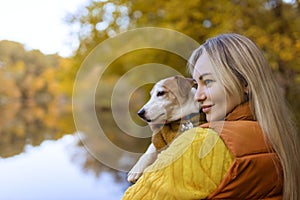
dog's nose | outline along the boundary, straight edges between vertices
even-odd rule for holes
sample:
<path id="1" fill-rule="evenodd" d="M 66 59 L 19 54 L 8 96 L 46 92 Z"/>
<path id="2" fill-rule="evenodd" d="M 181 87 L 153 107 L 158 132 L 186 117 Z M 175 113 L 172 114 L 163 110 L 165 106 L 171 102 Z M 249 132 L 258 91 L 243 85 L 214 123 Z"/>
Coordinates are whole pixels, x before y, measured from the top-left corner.
<path id="1" fill-rule="evenodd" d="M 142 118 L 146 117 L 145 116 L 145 109 L 141 108 L 143 109 L 139 110 L 137 114 Z"/>

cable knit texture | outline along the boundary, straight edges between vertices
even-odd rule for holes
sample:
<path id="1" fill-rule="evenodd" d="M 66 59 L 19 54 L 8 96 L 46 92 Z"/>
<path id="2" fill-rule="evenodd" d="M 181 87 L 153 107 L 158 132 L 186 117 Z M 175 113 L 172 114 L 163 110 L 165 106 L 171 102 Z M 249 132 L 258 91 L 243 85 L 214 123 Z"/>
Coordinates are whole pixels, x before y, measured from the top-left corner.
<path id="1" fill-rule="evenodd" d="M 170 146 L 170 147 L 161 153 L 155 163 L 148 167 L 137 183 L 129 188 L 124 195 L 123 200 L 156 200 L 165 199 L 163 200 L 174 199 L 184 200 L 187 199 L 201 199 L 206 197 L 214 191 L 218 187 L 233 161 L 233 158 L 229 151 L 216 132 L 210 129 L 194 128 L 179 136 Z"/>

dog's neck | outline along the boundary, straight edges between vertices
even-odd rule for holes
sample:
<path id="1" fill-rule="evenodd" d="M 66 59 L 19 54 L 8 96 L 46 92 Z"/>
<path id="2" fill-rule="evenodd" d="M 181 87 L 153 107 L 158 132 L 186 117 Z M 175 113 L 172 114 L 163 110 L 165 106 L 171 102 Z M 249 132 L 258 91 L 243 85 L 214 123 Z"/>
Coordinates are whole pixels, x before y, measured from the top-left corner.
<path id="1" fill-rule="evenodd" d="M 189 114 L 180 119 L 175 122 L 171 122 L 171 124 L 174 123 L 180 123 L 180 132 L 183 132 L 192 128 L 198 126 L 205 121 L 205 119 L 201 113 L 192 113 L 190 114 Z"/>
<path id="2" fill-rule="evenodd" d="M 190 91 L 188 100 L 183 104 L 183 108 L 180 110 L 182 110 L 186 113 L 183 113 L 181 119 L 188 117 L 191 113 L 197 113 L 200 109 L 200 103 L 194 100 L 194 96 L 196 91 L 195 90 L 193 87 L 191 91 Z"/>
<path id="3" fill-rule="evenodd" d="M 204 113 L 193 113 L 186 116 L 181 119 L 171 122 L 167 124 L 163 124 L 153 127 L 152 143 L 153 143 L 157 150 L 160 150 L 164 148 L 170 144 L 176 137 L 185 131 L 186 131 L 194 127 L 196 127 L 206 122 Z"/>
<path id="4" fill-rule="evenodd" d="M 171 129 L 175 131 L 183 132 L 199 125 L 206 122 L 205 117 L 203 114 L 204 113 L 191 113 L 179 119 L 163 124 L 158 124 L 157 123 L 156 128 L 160 129 L 164 126 L 168 126 Z"/>
<path id="5" fill-rule="evenodd" d="M 192 89 L 189 95 L 189 96 L 185 102 L 181 104 L 181 106 L 177 109 L 175 110 L 179 110 L 175 113 L 173 113 L 172 117 L 165 123 L 170 123 L 175 121 L 187 118 L 191 113 L 195 113 L 199 112 L 200 107 L 200 103 L 195 101 L 194 102 L 193 96 L 194 98 L 194 92 Z"/>

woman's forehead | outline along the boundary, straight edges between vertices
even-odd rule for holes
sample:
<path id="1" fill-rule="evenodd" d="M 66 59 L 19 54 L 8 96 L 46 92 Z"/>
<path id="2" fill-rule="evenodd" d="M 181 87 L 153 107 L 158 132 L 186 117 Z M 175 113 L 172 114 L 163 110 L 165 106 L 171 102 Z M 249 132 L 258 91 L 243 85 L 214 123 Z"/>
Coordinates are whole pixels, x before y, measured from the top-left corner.
<path id="1" fill-rule="evenodd" d="M 198 79 L 207 75 L 211 75 L 213 74 L 212 63 L 211 64 L 210 60 L 206 54 L 202 54 L 197 61 L 194 68 L 193 72 L 193 76 L 194 80 L 196 78 Z"/>

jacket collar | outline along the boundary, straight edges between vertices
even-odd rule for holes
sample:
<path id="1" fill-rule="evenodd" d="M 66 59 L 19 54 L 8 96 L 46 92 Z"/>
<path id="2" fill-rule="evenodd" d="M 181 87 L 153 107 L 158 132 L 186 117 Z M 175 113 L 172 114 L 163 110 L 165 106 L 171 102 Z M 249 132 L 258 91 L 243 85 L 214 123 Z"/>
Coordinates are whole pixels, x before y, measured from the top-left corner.
<path id="1" fill-rule="evenodd" d="M 255 120 L 250 107 L 250 103 L 248 102 L 244 102 L 246 103 L 241 104 L 236 107 L 229 113 L 227 115 L 225 118 L 225 121 L 229 121 L 244 120 L 248 120 L 253 121 Z"/>

